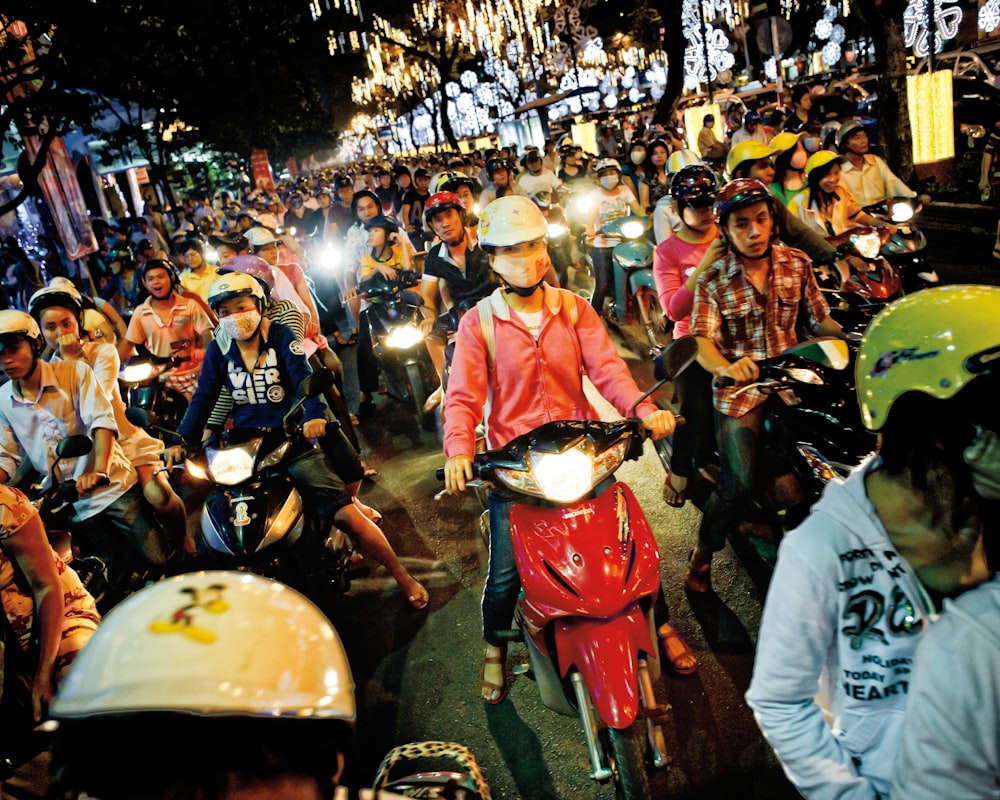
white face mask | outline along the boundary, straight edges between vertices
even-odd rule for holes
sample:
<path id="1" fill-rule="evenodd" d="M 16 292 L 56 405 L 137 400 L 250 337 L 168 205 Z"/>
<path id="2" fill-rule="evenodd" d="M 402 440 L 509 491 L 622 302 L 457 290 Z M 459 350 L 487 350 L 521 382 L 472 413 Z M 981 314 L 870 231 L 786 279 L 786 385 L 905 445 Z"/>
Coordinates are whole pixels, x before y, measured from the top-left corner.
<path id="1" fill-rule="evenodd" d="M 603 176 L 599 179 L 599 183 L 602 188 L 609 191 L 617 187 L 619 183 L 619 178 L 617 175 Z"/>
<path id="2" fill-rule="evenodd" d="M 542 279 L 548 270 L 550 263 L 546 249 L 542 249 L 531 253 L 521 254 L 502 254 L 494 256 L 492 264 L 493 270 L 499 275 L 512 287 L 526 289 L 535 287 Z"/>
<path id="3" fill-rule="evenodd" d="M 261 314 L 256 308 L 228 315 L 220 320 L 220 329 L 232 339 L 243 341 L 250 339 L 257 331 L 261 322 Z"/>
<path id="4" fill-rule="evenodd" d="M 644 162 L 646 155 L 646 151 L 642 150 L 634 150 L 630 155 L 630 159 L 634 165 L 638 165 Z"/>

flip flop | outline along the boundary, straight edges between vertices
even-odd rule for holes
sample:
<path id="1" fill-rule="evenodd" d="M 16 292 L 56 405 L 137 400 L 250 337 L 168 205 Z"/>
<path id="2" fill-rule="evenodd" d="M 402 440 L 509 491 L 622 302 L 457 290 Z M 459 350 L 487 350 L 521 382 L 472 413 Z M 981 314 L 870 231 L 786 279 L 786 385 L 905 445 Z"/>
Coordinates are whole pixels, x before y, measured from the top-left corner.
<path id="1" fill-rule="evenodd" d="M 686 488 L 679 490 L 675 489 L 671 480 L 673 476 L 672 471 L 668 471 L 665 477 L 662 493 L 664 501 L 667 505 L 673 508 L 680 508 L 684 506 L 686 502 Z"/>
<path id="2" fill-rule="evenodd" d="M 509 688 L 506 678 L 506 669 L 507 649 L 505 645 L 501 650 L 501 655 L 497 656 L 484 655 L 479 681 L 481 699 L 486 703 L 494 705 L 501 703 L 507 698 Z M 503 682 L 499 684 L 485 680 L 485 670 L 488 665 L 498 665 L 504 667 L 504 675 Z M 497 697 L 491 697 L 495 693 Z"/>
<path id="3" fill-rule="evenodd" d="M 429 594 L 425 588 L 421 586 L 421 590 L 420 594 L 408 596 L 408 601 L 412 609 L 417 611 L 425 609 L 429 602 Z"/>
<path id="4" fill-rule="evenodd" d="M 681 676 L 687 676 L 697 671 L 698 665 L 696 659 L 693 664 L 686 667 L 679 666 L 679 661 L 687 656 L 694 660 L 694 653 L 690 647 L 669 623 L 664 623 L 658 630 L 658 637 L 663 655 L 673 672 Z"/>

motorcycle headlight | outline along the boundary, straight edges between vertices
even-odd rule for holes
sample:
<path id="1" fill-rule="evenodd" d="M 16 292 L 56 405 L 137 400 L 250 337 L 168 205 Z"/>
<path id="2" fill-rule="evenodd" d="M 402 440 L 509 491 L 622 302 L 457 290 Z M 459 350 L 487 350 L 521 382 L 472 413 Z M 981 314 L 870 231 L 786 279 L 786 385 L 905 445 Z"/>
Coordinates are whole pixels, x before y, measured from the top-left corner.
<path id="1" fill-rule="evenodd" d="M 881 241 L 880 237 L 876 232 L 864 234 L 855 234 L 850 237 L 851 242 L 861 257 L 868 259 L 873 259 L 878 256 L 881 246 Z"/>
<path id="2" fill-rule="evenodd" d="M 515 490 L 547 499 L 559 503 L 570 503 L 582 498 L 606 477 L 619 467 L 627 453 L 628 441 L 620 441 L 600 453 L 595 453 L 593 440 L 584 438 L 577 445 L 560 453 L 551 453 L 530 451 L 528 455 L 529 472 L 499 469 L 494 472 L 506 486 Z"/>
<path id="3" fill-rule="evenodd" d="M 195 462 L 190 460 L 185 460 L 185 468 L 189 475 L 198 480 L 204 481 L 209 480 L 209 476 L 205 469 L 202 468 L 202 466 Z"/>
<path id="4" fill-rule="evenodd" d="M 912 204 L 904 201 L 892 203 L 891 216 L 892 223 L 901 223 L 910 221 L 914 215 L 914 209 Z"/>
<path id="5" fill-rule="evenodd" d="M 260 469 L 268 468 L 277 464 L 281 461 L 290 445 L 290 440 L 285 440 L 280 444 L 263 459 L 261 461 L 259 465 Z"/>
<path id="6" fill-rule="evenodd" d="M 423 340 L 424 335 L 420 328 L 414 325 L 402 325 L 390 331 L 384 340 L 385 346 L 389 348 L 405 350 L 413 347 Z"/>
<path id="7" fill-rule="evenodd" d="M 320 267 L 324 270 L 332 272 L 340 266 L 341 254 L 339 249 L 332 245 L 327 247 L 320 253 L 319 263 Z"/>
<path id="8" fill-rule="evenodd" d="M 548 238 L 553 239 L 558 238 L 564 235 L 568 232 L 568 228 L 562 224 L 556 223 L 549 223 L 547 226 L 547 232 Z"/>
<path id="9" fill-rule="evenodd" d="M 128 383 L 136 383 L 144 381 L 151 377 L 154 371 L 154 365 L 150 362 L 141 362 L 126 366 L 121 370 L 119 378 Z"/>
<path id="10" fill-rule="evenodd" d="M 627 239 L 632 239 L 641 237 L 646 227 L 640 221 L 632 220 L 622 224 L 620 227 L 621 236 Z"/>
<path id="11" fill-rule="evenodd" d="M 254 456 L 260 440 L 258 439 L 244 445 L 220 450 L 207 450 L 208 464 L 208 473 L 215 483 L 229 486 L 238 484 L 253 476 Z"/>
<path id="12" fill-rule="evenodd" d="M 792 379 L 800 383 L 815 385 L 823 385 L 823 379 L 816 371 L 806 368 L 787 368 L 783 371 Z"/>

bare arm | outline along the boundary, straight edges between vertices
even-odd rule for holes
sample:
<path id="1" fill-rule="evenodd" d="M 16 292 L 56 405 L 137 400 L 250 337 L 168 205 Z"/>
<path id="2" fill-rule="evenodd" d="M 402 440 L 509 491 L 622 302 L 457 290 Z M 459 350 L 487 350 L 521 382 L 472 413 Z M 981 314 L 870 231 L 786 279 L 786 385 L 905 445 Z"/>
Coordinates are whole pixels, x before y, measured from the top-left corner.
<path id="1" fill-rule="evenodd" d="M 95 303 L 98 309 L 107 319 L 119 340 L 124 339 L 126 335 L 127 327 L 123 319 L 112 304 L 100 298 L 95 298 Z"/>

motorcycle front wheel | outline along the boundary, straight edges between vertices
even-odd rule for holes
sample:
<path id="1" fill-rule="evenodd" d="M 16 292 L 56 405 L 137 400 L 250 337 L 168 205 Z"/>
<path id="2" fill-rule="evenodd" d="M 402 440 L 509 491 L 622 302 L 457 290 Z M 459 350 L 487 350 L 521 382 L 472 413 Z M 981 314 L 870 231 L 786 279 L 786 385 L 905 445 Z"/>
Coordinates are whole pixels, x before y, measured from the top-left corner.
<path id="1" fill-rule="evenodd" d="M 606 728 L 603 732 L 603 744 L 612 774 L 616 798 L 620 800 L 651 800 L 651 793 L 645 755 L 645 729 L 637 720 L 630 727 L 623 729 Z"/>
<path id="2" fill-rule="evenodd" d="M 420 362 L 415 362 L 406 365 L 406 376 L 409 387 L 409 392 L 417 418 L 424 430 L 433 431 L 436 427 L 436 419 L 434 413 L 425 411 L 425 405 L 429 395 Z"/>

